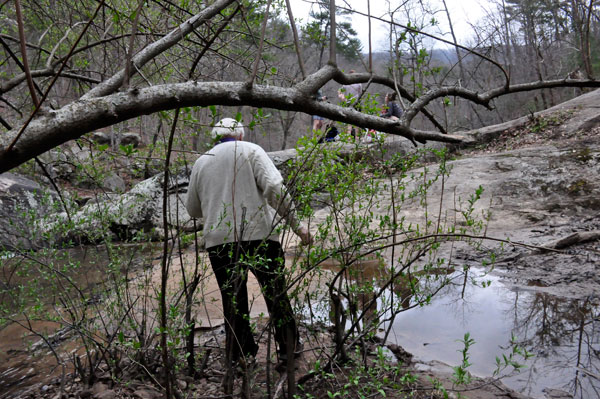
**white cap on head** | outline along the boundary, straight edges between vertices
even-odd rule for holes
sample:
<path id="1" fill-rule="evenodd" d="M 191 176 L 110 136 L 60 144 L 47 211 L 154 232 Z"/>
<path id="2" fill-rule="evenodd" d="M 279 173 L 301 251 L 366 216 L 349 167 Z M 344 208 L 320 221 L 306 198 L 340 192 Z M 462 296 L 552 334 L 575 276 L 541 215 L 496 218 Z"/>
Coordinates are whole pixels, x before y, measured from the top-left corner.
<path id="1" fill-rule="evenodd" d="M 211 132 L 212 138 L 231 137 L 240 140 L 244 138 L 244 128 L 242 123 L 237 121 L 232 118 L 224 118 L 215 124 Z"/>

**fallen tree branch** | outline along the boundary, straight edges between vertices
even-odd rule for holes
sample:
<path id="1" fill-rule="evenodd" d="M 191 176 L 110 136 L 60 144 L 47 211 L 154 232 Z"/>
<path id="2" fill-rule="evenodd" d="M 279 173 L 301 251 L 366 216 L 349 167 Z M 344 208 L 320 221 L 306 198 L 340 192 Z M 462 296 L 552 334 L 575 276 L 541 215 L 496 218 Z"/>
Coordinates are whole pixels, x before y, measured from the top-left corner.
<path id="1" fill-rule="evenodd" d="M 592 241 L 600 240 L 600 230 L 594 230 L 592 231 L 578 232 L 570 235 L 561 239 L 553 241 L 547 244 L 540 248 L 540 251 L 545 252 L 552 250 L 552 249 L 557 250 L 563 249 L 577 244 Z"/>
<path id="2" fill-rule="evenodd" d="M 353 109 L 315 100 L 296 88 L 285 88 L 256 85 L 249 91 L 244 82 L 188 82 L 186 83 L 160 85 L 113 94 L 103 97 L 78 100 L 65 106 L 58 110 L 50 110 L 31 121 L 25 129 L 21 126 L 7 132 L 0 137 L 0 172 L 7 171 L 63 143 L 80 137 L 86 133 L 143 115 L 179 107 L 216 105 L 237 106 L 244 105 L 301 112 L 321 115 L 330 119 L 352 124 L 358 126 L 422 141 L 428 140 L 459 144 L 468 142 L 466 138 L 434 132 L 417 131 L 394 121 L 377 116 L 364 114 Z M 22 134 L 18 141 L 14 140 L 21 130 Z M 8 144 L 13 142 L 12 149 Z"/>

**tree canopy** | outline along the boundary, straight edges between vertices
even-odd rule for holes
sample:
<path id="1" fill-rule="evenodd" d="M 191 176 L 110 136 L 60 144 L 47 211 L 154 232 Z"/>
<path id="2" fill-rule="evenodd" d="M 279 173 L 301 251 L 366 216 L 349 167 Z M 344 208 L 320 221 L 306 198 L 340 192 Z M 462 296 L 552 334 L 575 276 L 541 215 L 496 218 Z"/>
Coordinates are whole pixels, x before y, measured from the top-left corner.
<path id="1" fill-rule="evenodd" d="M 449 104 L 449 97 L 461 98 L 492 110 L 494 100 L 512 93 L 568 86 L 579 87 L 597 87 L 599 82 L 570 75 L 557 78 L 539 70 L 530 81 L 515 81 L 513 64 L 496 59 L 489 47 L 455 45 L 460 49 L 459 56 L 478 64 L 485 64 L 491 72 L 486 85 L 473 74 L 474 85 L 461 81 L 431 78 L 434 68 L 424 75 L 431 54 L 413 43 L 405 48 L 406 34 L 435 37 L 408 22 L 400 24 L 394 10 L 386 17 L 369 17 L 388 22 L 397 60 L 383 73 L 366 64 L 362 72 L 348 75 L 338 64 L 338 51 L 348 56 L 352 50 L 362 59 L 353 27 L 346 21 L 338 23 L 335 18 L 340 12 L 350 16 L 354 11 L 345 7 L 336 7 L 335 2 L 318 2 L 323 7 L 312 14 L 315 19 L 303 27 L 304 35 L 298 35 L 290 6 L 269 0 L 257 1 L 218 0 L 209 2 L 142 1 L 138 2 L 118 1 L 75 2 L 68 0 L 52 2 L 22 0 L 2 3 L 0 17 L 5 23 L 0 39 L 2 46 L 2 79 L 0 94 L 4 110 L 1 121 L 5 130 L 0 141 L 0 171 L 7 171 L 61 144 L 95 130 L 155 112 L 191 106 L 213 106 L 258 107 L 320 115 L 330 119 L 405 137 L 414 141 L 463 142 L 464 138 L 449 134 L 431 107 L 432 103 Z M 360 83 L 381 85 L 400 94 L 406 109 L 400 122 L 381 118 L 376 112 L 366 113 L 334 103 L 317 101 L 312 94 L 332 81 L 338 84 Z M 556 10 L 555 22 L 563 21 L 566 11 L 549 5 L 533 9 L 522 2 L 512 2 L 505 13 L 528 33 L 528 15 L 535 14 L 536 28 L 548 23 Z M 590 46 L 590 25 L 595 24 L 593 5 L 571 8 L 571 20 L 579 35 L 580 47 Z M 317 67 L 307 54 L 308 36 L 328 50 L 327 64 Z M 403 83 L 412 52 L 416 54 L 418 75 L 413 74 L 408 85 Z M 542 52 L 532 44 L 535 68 L 543 66 Z M 296 62 L 281 63 L 282 52 L 293 54 L 292 48 L 296 49 Z M 420 113 L 433 123 L 426 129 L 414 121 Z M 592 69 L 590 58 L 582 54 L 585 71 Z M 325 32 L 315 39 L 314 33 Z"/>

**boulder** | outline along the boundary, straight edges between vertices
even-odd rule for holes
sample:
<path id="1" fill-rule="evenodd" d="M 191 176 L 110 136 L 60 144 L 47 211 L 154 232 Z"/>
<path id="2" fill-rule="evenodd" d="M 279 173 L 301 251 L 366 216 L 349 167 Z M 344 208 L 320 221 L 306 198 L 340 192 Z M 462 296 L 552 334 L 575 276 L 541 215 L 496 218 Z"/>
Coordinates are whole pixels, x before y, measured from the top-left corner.
<path id="1" fill-rule="evenodd" d="M 110 236 L 115 239 L 124 240 L 132 239 L 139 234 L 144 234 L 146 238 L 155 239 L 164 237 L 164 230 L 162 213 L 163 205 L 163 188 L 164 174 L 162 173 L 136 184 L 130 191 L 121 195 L 107 194 L 87 203 L 78 211 L 70 216 L 74 227 L 66 231 L 60 227 L 68 222 L 68 215 L 63 212 L 55 215 L 55 221 L 45 224 L 44 231 L 49 234 L 56 237 L 56 243 L 72 240 L 94 242 L 102 241 Z M 182 173 L 175 176 L 171 176 L 168 187 L 168 200 L 169 206 L 167 212 L 168 227 L 176 226 L 185 231 L 193 230 L 193 223 L 185 208 L 185 203 L 189 177 L 187 173 Z"/>
<path id="2" fill-rule="evenodd" d="M 65 179 L 72 175 L 74 171 L 73 164 L 69 160 L 67 155 L 61 150 L 52 150 L 43 154 L 39 157 L 41 161 L 45 164 L 45 168 L 49 175 L 53 178 L 61 178 Z M 36 169 L 39 169 L 39 174 L 43 173 L 36 163 Z"/>
<path id="3" fill-rule="evenodd" d="M 126 188 L 125 182 L 118 174 L 112 173 L 103 179 L 102 183 L 102 187 L 112 192 L 121 193 L 125 192 Z"/>
<path id="4" fill-rule="evenodd" d="M 288 149 L 286 150 L 270 152 L 268 154 L 274 164 L 279 170 L 286 180 L 288 176 L 290 171 L 290 164 L 292 160 L 296 159 L 297 155 L 297 151 L 294 149 Z"/>
<path id="5" fill-rule="evenodd" d="M 35 249 L 44 246 L 46 242 L 41 235 L 36 233 L 35 222 L 56 211 L 56 207 L 59 206 L 58 197 L 56 192 L 42 186 L 36 182 L 23 176 L 7 172 L 0 175 L 0 250 L 7 250 L 11 251 Z"/>
<path id="6" fill-rule="evenodd" d="M 111 144 L 111 139 L 110 135 L 104 132 L 100 131 L 95 131 L 97 132 L 92 133 L 91 140 L 100 145 Z"/>
<path id="7" fill-rule="evenodd" d="M 158 174 L 135 185 L 130 191 L 121 195 L 106 193 L 101 197 L 87 203 L 78 211 L 71 215 L 73 227 L 65 230 L 63 226 L 69 221 L 65 212 L 57 214 L 55 220 L 49 223 L 44 223 L 44 231 L 57 239 L 56 243 L 72 240 L 76 242 L 97 242 L 106 239 L 108 234 L 112 239 L 129 240 L 141 233 L 145 234 L 145 239 L 159 239 L 165 236 L 163 222 L 163 173 Z M 189 177 L 187 172 L 183 171 L 175 176 L 171 176 L 169 184 L 167 219 L 169 228 L 173 227 L 188 232 L 201 228 L 201 223 L 194 224 L 185 207 Z M 339 157 L 341 161 L 354 157 L 368 157 L 376 161 L 389 156 L 388 154 L 401 151 L 406 153 L 414 151 L 414 146 L 407 140 L 393 138 L 382 143 L 362 144 L 358 145 L 335 142 L 326 144 L 339 147 Z M 290 165 L 298 155 L 295 149 L 267 153 L 286 180 L 290 172 Z M 104 179 L 103 186 L 114 192 L 122 192 L 125 188 L 124 182 L 115 174 Z M 327 205 L 327 196 L 322 198 L 317 193 L 312 204 L 315 209 L 320 209 Z M 84 182 L 78 182 L 79 187 Z"/>
<path id="8" fill-rule="evenodd" d="M 128 132 L 121 135 L 120 144 L 125 146 L 127 145 L 131 145 L 135 148 L 136 148 L 141 144 L 142 140 L 141 136 L 137 133 L 132 132 Z"/>

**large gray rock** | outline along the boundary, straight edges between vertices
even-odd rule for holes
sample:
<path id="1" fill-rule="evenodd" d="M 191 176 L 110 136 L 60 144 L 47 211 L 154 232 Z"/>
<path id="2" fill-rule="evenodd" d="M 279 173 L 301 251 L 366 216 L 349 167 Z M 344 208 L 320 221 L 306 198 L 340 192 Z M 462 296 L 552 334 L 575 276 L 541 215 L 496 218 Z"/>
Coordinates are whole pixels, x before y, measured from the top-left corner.
<path id="1" fill-rule="evenodd" d="M 131 145 L 135 148 L 136 148 L 141 144 L 142 140 L 141 136 L 137 133 L 131 132 L 126 132 L 128 133 L 123 133 L 120 140 L 120 144 L 123 145 Z"/>
<path id="2" fill-rule="evenodd" d="M 101 131 L 95 131 L 91 136 L 92 141 L 100 145 L 111 144 L 111 138 L 109 134 L 105 132 Z"/>
<path id="3" fill-rule="evenodd" d="M 74 227 L 63 233 L 61 226 L 70 220 L 65 212 L 55 215 L 55 221 L 44 226 L 45 231 L 55 236 L 58 242 L 68 240 L 96 242 L 111 238 L 126 240 L 132 239 L 139 234 L 143 234 L 145 239 L 154 239 L 164 237 L 164 226 L 162 213 L 163 207 L 163 187 L 164 175 L 162 173 L 135 185 L 129 192 L 121 195 L 111 194 L 105 195 L 86 205 L 70 216 Z M 189 178 L 185 172 L 169 178 L 168 193 L 168 207 L 167 212 L 168 228 L 177 226 L 184 231 L 193 230 L 193 223 L 185 208 L 186 195 Z"/>
<path id="4" fill-rule="evenodd" d="M 0 177 L 0 250 L 6 250 L 13 251 L 40 248 L 46 244 L 45 240 L 35 232 L 34 226 L 36 222 L 55 210 L 55 205 L 58 205 L 56 192 L 43 187 L 39 184 L 23 176 L 11 173 L 2 173 Z"/>
<path id="5" fill-rule="evenodd" d="M 103 188 L 107 189 L 113 192 L 119 193 L 123 193 L 126 189 L 126 185 L 124 180 L 118 175 L 114 173 L 111 173 L 103 179 L 101 183 Z"/>
<path id="6" fill-rule="evenodd" d="M 39 158 L 45 165 L 46 172 L 53 178 L 62 178 L 66 179 L 72 175 L 74 171 L 73 163 L 69 161 L 67 154 L 61 150 L 53 150 L 42 154 Z M 43 172 L 36 163 L 36 168 L 39 169 L 39 174 L 44 173 Z"/>
<path id="7" fill-rule="evenodd" d="M 553 114 L 564 112 L 575 114 L 566 121 L 561 123 L 560 132 L 573 132 L 579 130 L 588 130 L 600 124 L 600 117 L 597 106 L 600 100 L 600 90 L 595 90 L 587 93 L 547 109 L 535 113 L 502 123 L 488 126 L 468 131 L 463 131 L 452 133 L 456 135 L 461 135 L 469 139 L 464 147 L 480 144 L 486 144 L 501 136 L 501 134 L 510 129 L 522 127 L 531 121 L 532 118 L 552 118 Z"/>

